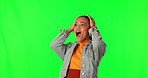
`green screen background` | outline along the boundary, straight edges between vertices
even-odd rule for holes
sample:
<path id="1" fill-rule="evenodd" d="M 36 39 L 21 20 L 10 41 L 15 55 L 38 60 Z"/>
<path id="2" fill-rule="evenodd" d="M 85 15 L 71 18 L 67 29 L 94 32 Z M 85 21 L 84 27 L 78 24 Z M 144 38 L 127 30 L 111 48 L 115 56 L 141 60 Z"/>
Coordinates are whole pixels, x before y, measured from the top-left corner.
<path id="1" fill-rule="evenodd" d="M 0 0 L 0 78 L 58 78 L 63 61 L 58 56 L 49 46 L 50 42 L 59 34 L 59 30 L 68 28 L 73 22 L 76 16 L 90 14 L 95 20 L 97 26 L 102 36 L 104 41 L 107 45 L 106 53 L 102 59 L 98 68 L 98 74 L 99 78 L 148 78 L 148 49 L 147 51 L 148 45 L 148 31 L 148 0 L 52 0 L 54 1 L 48 0 Z M 70 41 L 74 43 L 75 39 L 73 32 L 68 38 L 65 43 Z"/>

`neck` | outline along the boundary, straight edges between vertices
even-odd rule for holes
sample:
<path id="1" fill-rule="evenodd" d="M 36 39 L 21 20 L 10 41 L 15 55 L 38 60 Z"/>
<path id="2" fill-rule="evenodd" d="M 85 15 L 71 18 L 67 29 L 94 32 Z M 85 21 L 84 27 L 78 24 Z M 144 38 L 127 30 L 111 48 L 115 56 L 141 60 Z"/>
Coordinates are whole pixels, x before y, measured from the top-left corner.
<path id="1" fill-rule="evenodd" d="M 86 39 L 82 41 L 77 42 L 80 44 L 84 44 L 88 42 L 89 40 L 90 39 Z"/>

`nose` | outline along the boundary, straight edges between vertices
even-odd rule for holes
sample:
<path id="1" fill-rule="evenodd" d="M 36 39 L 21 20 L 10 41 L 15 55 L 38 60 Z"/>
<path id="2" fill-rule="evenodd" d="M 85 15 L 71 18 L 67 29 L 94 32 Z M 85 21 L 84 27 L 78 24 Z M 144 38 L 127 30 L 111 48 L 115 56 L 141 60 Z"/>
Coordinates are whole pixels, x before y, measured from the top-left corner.
<path id="1" fill-rule="evenodd" d="M 80 29 L 81 28 L 79 24 L 78 26 L 77 24 L 76 29 Z"/>

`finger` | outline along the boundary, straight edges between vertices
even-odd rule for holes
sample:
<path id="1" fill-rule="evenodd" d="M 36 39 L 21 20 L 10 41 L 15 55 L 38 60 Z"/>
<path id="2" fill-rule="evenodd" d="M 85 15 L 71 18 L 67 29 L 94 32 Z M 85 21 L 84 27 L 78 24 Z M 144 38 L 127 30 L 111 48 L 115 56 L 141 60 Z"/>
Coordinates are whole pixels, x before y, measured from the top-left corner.
<path id="1" fill-rule="evenodd" d="M 77 16 L 75 20 L 79 18 L 81 16 Z"/>
<path id="2" fill-rule="evenodd" d="M 92 17 L 89 15 L 87 15 L 90 20 L 92 20 Z"/>
<path id="3" fill-rule="evenodd" d="M 92 17 L 88 15 L 87 15 L 90 20 L 90 22 L 93 22 L 94 21 Z"/>
<path id="4" fill-rule="evenodd" d="M 73 24 L 75 24 L 76 20 L 81 16 L 77 16 L 75 19 Z"/>
<path id="5" fill-rule="evenodd" d="M 91 26 L 90 24 L 91 27 L 95 26 L 95 22 L 93 18 L 89 15 L 87 15 L 90 20 Z"/>

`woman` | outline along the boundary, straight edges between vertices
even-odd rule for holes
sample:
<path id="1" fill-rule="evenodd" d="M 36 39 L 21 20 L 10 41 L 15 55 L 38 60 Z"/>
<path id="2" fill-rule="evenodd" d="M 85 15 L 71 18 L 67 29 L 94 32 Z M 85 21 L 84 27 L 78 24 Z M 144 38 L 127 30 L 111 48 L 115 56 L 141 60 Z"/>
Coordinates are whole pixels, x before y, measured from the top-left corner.
<path id="1" fill-rule="evenodd" d="M 97 68 L 101 59 L 105 52 L 106 46 L 104 42 L 103 43 L 102 38 L 96 26 L 95 27 L 95 22 L 93 18 L 92 18 L 88 15 L 86 16 L 78 16 L 74 22 L 72 26 L 71 26 L 66 30 L 61 30 L 60 34 L 52 41 L 50 45 L 53 50 L 63 59 L 64 63 L 61 70 L 60 77 L 61 78 L 97 78 Z M 65 39 L 66 39 L 71 32 L 74 32 L 76 37 L 77 42 L 73 43 L 69 42 L 68 44 L 64 44 Z"/>

